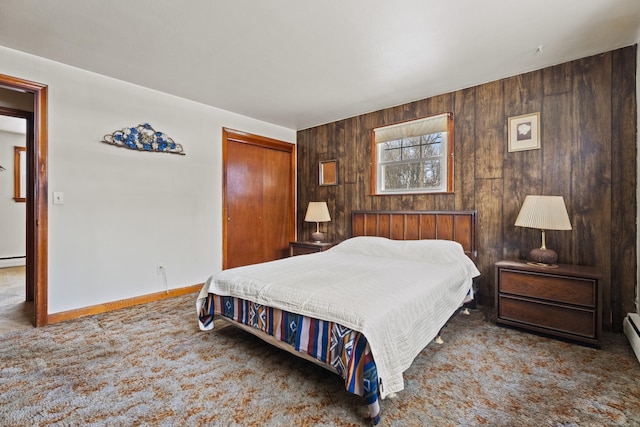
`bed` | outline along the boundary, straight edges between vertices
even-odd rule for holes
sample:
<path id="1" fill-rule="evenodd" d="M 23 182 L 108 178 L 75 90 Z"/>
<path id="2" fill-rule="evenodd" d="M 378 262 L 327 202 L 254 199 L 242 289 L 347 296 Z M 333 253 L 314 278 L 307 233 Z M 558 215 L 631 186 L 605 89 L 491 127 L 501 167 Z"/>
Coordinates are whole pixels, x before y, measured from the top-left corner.
<path id="1" fill-rule="evenodd" d="M 380 419 L 379 397 L 383 399 L 404 389 L 403 373 L 427 344 L 438 336 L 443 326 L 462 306 L 473 298 L 473 279 L 480 274 L 475 265 L 477 254 L 475 241 L 476 211 L 353 211 L 352 216 L 352 237 L 326 251 L 225 270 L 208 278 L 196 301 L 199 328 L 203 330 L 213 330 L 214 318 L 222 318 L 293 354 L 312 361 L 342 376 L 347 391 L 363 397 L 368 409 L 370 422 L 377 424 Z"/>

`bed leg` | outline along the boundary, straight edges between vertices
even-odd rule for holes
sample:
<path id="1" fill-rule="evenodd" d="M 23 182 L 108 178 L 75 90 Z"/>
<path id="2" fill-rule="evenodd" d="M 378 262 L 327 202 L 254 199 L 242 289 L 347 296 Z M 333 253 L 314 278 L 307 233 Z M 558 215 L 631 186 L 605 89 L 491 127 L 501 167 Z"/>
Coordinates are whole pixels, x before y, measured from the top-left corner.
<path id="1" fill-rule="evenodd" d="M 378 424 L 380 421 L 380 414 L 379 414 L 376 416 L 371 418 L 371 422 L 374 426 Z"/>
<path id="2" fill-rule="evenodd" d="M 463 314 L 468 315 L 470 315 L 470 312 L 468 308 L 464 308 L 463 310 Z"/>
<path id="3" fill-rule="evenodd" d="M 380 421 L 381 417 L 380 416 L 380 410 L 379 401 L 377 400 L 373 403 L 368 405 L 369 415 L 365 420 L 368 424 L 375 425 L 377 425 Z M 371 415 L 374 414 L 376 415 Z"/>
<path id="4" fill-rule="evenodd" d="M 444 342 L 441 336 L 442 335 L 438 335 L 435 339 L 435 342 L 438 344 L 443 344 Z"/>

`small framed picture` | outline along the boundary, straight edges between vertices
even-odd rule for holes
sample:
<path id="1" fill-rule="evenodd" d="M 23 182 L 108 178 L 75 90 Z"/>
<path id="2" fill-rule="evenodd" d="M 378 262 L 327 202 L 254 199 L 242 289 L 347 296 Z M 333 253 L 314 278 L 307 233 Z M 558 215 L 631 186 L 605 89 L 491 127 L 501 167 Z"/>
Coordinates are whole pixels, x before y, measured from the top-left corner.
<path id="1" fill-rule="evenodd" d="M 537 149 L 540 149 L 540 112 L 535 113 L 511 117 L 508 120 L 508 151 L 512 152 Z"/>
<path id="2" fill-rule="evenodd" d="M 319 186 L 326 186 L 337 185 L 338 183 L 337 164 L 337 160 L 330 160 L 326 161 L 319 161 Z"/>

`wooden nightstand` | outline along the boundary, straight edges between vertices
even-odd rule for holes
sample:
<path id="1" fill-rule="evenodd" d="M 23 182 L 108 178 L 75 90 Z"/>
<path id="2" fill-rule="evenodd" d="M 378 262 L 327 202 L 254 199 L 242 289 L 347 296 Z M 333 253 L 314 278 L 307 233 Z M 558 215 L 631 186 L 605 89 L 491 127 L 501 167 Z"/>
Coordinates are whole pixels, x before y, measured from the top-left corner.
<path id="1" fill-rule="evenodd" d="M 322 252 L 330 248 L 336 244 L 332 243 L 324 242 L 318 243 L 307 241 L 303 242 L 290 242 L 289 246 L 290 250 L 290 256 L 300 255 L 313 253 Z"/>
<path id="2" fill-rule="evenodd" d="M 600 273 L 593 267 L 570 265 L 559 265 L 555 268 L 533 265 L 517 261 L 500 261 L 495 264 L 496 311 L 498 324 L 514 326 L 547 334 L 578 341 L 599 347 L 601 337 L 602 325 Z"/>

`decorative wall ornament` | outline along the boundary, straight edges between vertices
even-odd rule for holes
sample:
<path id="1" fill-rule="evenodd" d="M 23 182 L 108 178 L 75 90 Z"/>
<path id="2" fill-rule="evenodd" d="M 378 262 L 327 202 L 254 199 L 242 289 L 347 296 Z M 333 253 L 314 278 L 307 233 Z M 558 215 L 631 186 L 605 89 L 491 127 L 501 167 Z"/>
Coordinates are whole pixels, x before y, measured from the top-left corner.
<path id="1" fill-rule="evenodd" d="M 182 145 L 177 143 L 171 138 L 164 133 L 155 131 L 149 123 L 145 123 L 134 127 L 124 128 L 109 134 L 105 135 L 102 142 L 108 144 L 139 151 L 160 152 L 183 155 L 185 155 Z"/>

